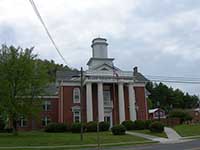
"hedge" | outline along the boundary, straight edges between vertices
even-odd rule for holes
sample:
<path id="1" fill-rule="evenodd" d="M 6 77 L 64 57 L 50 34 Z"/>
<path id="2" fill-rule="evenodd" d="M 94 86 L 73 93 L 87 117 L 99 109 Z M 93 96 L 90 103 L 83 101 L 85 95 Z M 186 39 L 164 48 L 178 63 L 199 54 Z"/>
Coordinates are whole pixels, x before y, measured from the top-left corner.
<path id="1" fill-rule="evenodd" d="M 181 123 L 183 123 L 185 121 L 191 121 L 193 119 L 191 115 L 187 112 L 185 112 L 182 110 L 174 110 L 170 112 L 168 117 L 171 118 L 180 118 L 181 119 Z"/>
<path id="2" fill-rule="evenodd" d="M 103 121 L 99 123 L 99 130 L 102 131 L 108 131 L 110 127 L 110 123 L 108 122 Z"/>
<path id="3" fill-rule="evenodd" d="M 114 136 L 115 135 L 125 135 L 126 130 L 125 126 L 121 125 L 116 125 L 112 127 L 111 130 Z"/>
<path id="4" fill-rule="evenodd" d="M 93 121 L 86 123 L 86 131 L 89 132 L 96 132 L 97 130 L 97 122 Z"/>
<path id="5" fill-rule="evenodd" d="M 126 127 L 126 130 L 133 130 L 134 128 L 134 122 L 131 120 L 126 120 L 128 121 L 123 121 L 122 124 L 123 125 Z"/>
<path id="6" fill-rule="evenodd" d="M 45 128 L 45 132 L 65 132 L 70 130 L 69 126 L 67 124 L 61 123 L 52 123 L 48 124 Z"/>
<path id="7" fill-rule="evenodd" d="M 164 131 L 164 126 L 161 122 L 155 121 L 157 122 L 154 122 L 151 124 L 149 128 L 151 132 L 156 132 L 160 133 Z"/>
<path id="8" fill-rule="evenodd" d="M 145 129 L 146 126 L 145 121 L 140 120 L 136 120 L 135 122 L 134 120 L 134 124 L 133 129 L 136 130 L 141 130 Z"/>

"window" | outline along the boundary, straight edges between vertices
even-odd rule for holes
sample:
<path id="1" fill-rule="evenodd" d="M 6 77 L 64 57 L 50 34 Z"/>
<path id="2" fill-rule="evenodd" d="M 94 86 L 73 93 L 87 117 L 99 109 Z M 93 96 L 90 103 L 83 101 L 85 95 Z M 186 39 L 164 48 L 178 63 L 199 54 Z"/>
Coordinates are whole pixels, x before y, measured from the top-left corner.
<path id="1" fill-rule="evenodd" d="M 111 95 L 110 91 L 106 90 L 104 91 L 103 92 L 104 104 L 110 104 L 111 100 Z"/>
<path id="2" fill-rule="evenodd" d="M 27 119 L 24 117 L 20 117 L 19 124 L 20 127 L 26 127 L 27 125 Z"/>
<path id="3" fill-rule="evenodd" d="M 45 111 L 49 111 L 51 108 L 51 101 L 47 100 L 46 99 L 43 103 L 43 110 Z"/>
<path id="4" fill-rule="evenodd" d="M 78 88 L 74 88 L 73 93 L 73 102 L 76 103 L 80 103 L 80 89 Z"/>
<path id="5" fill-rule="evenodd" d="M 42 126 L 47 126 L 51 121 L 51 119 L 47 116 L 46 116 L 42 118 Z"/>
<path id="6" fill-rule="evenodd" d="M 77 123 L 81 121 L 80 111 L 75 110 L 73 113 L 73 120 L 76 124 Z"/>

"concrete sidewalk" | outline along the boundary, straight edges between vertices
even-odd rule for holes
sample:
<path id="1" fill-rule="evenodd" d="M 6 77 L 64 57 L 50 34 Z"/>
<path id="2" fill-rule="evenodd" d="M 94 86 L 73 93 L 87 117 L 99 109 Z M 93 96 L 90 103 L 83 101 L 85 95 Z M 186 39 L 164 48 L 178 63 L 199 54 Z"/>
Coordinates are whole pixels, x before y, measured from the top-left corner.
<path id="1" fill-rule="evenodd" d="M 155 136 L 142 133 L 139 133 L 131 131 L 127 131 L 126 133 L 130 135 L 138 136 L 152 141 L 163 143 L 179 143 L 189 141 L 191 141 L 191 139 L 184 139 L 175 131 L 171 128 L 167 127 L 166 128 L 165 126 L 164 131 L 166 134 L 168 138 L 166 138 Z"/>
<path id="2" fill-rule="evenodd" d="M 164 131 L 166 134 L 168 138 L 168 139 L 179 140 L 182 138 L 174 129 L 167 127 L 166 128 L 165 126 Z"/>

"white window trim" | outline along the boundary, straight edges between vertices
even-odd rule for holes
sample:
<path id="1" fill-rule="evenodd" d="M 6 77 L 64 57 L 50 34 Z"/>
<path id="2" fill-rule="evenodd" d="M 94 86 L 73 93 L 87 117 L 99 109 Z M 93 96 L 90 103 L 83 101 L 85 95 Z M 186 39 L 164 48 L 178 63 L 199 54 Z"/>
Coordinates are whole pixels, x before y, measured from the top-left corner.
<path id="1" fill-rule="evenodd" d="M 79 122 L 81 122 L 81 115 L 80 110 L 74 110 L 73 113 L 73 122 L 77 121 L 75 120 L 75 116 L 76 118 L 78 116 L 79 118 Z M 76 116 L 75 113 L 75 112 L 78 112 L 80 114 Z"/>
<path id="2" fill-rule="evenodd" d="M 80 95 L 81 97 L 80 93 L 80 89 L 78 88 L 74 88 L 73 91 L 73 103 L 80 103 Z M 77 101 L 75 98 L 77 93 L 75 92 L 78 92 L 79 98 Z"/>
<path id="3" fill-rule="evenodd" d="M 111 99 L 111 91 L 107 90 L 104 90 L 103 93 L 104 104 L 110 104 L 112 100 Z"/>
<path id="4" fill-rule="evenodd" d="M 51 121 L 51 120 L 48 116 L 44 116 L 42 120 L 43 121 L 45 122 L 45 125 L 42 126 L 47 126 L 48 124 L 48 119 L 50 123 Z"/>
<path id="5" fill-rule="evenodd" d="M 45 100 L 43 106 L 44 104 L 44 111 L 49 111 L 51 108 L 51 101 L 47 100 Z M 48 104 L 50 107 L 50 109 L 48 109 Z"/>
<path id="6" fill-rule="evenodd" d="M 27 119 L 23 117 L 21 117 L 20 120 L 20 125 L 19 123 L 20 127 L 27 127 L 27 124 L 23 124 L 28 121 L 27 120 Z"/>

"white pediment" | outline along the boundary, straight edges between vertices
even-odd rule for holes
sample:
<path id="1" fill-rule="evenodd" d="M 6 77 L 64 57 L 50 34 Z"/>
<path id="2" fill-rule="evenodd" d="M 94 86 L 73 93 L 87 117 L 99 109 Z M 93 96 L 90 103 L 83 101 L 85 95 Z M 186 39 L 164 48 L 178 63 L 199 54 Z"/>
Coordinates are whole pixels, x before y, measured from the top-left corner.
<path id="1" fill-rule="evenodd" d="M 108 64 L 104 63 L 104 64 L 97 66 L 92 70 L 101 71 L 113 71 L 113 69 L 117 71 L 120 71 L 120 69 L 118 69 L 118 68 L 114 66 L 114 67 Z"/>

